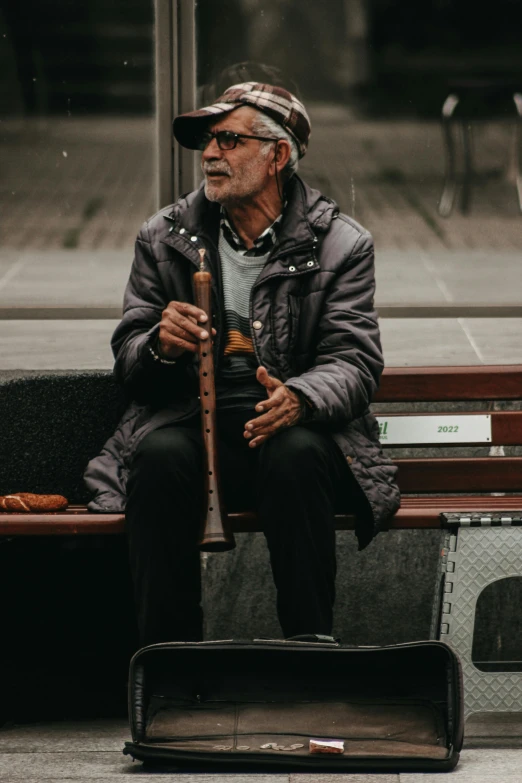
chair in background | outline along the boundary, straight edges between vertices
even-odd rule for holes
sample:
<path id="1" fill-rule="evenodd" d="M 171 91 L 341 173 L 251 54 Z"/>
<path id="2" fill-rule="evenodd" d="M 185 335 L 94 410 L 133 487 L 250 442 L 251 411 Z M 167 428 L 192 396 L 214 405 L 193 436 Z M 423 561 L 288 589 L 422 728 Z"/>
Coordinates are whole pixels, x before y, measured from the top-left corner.
<path id="1" fill-rule="evenodd" d="M 509 154 L 507 171 L 510 178 L 514 180 L 519 211 L 522 213 L 522 172 L 521 167 L 522 149 L 522 77 L 519 82 L 497 79 L 482 79 L 475 78 L 450 82 L 450 91 L 444 102 L 442 109 L 442 125 L 446 164 L 445 180 L 438 208 L 439 215 L 447 217 L 452 213 L 459 190 L 460 194 L 459 204 L 461 212 L 465 214 L 469 211 L 471 199 L 471 187 L 474 182 L 484 180 L 489 174 L 479 174 L 473 167 L 473 125 L 477 120 L 494 121 L 509 119 L 513 124 L 513 136 Z"/>

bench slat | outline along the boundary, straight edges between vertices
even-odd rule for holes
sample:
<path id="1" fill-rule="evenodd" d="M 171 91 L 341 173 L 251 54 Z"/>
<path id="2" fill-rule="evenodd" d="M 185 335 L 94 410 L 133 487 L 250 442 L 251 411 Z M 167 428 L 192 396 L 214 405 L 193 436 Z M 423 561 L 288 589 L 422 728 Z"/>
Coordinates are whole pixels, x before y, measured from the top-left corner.
<path id="1" fill-rule="evenodd" d="M 375 402 L 414 402 L 492 400 L 520 400 L 522 392 L 522 365 L 509 365 L 493 366 L 415 367 L 398 368 L 392 367 L 385 368 L 381 381 L 381 387 L 375 398 Z"/>
<path id="2" fill-rule="evenodd" d="M 0 512 L 0 535 L 8 536 L 39 535 L 80 535 L 101 534 L 106 535 L 123 533 L 124 527 L 124 514 L 95 514 L 79 509 L 69 511 L 43 514 L 31 513 Z"/>
<path id="3" fill-rule="evenodd" d="M 49 536 L 98 534 L 102 535 L 121 534 L 124 529 L 124 514 L 94 514 L 87 511 L 85 507 L 73 507 L 66 511 L 48 514 L 0 512 L 0 535 L 7 536 L 41 535 Z M 486 512 L 517 511 L 522 510 L 522 496 L 493 497 L 488 496 L 458 497 L 403 497 L 400 509 L 391 521 L 389 529 L 428 528 L 436 528 L 440 526 L 439 515 L 444 512 L 481 510 Z M 237 512 L 229 515 L 235 532 L 258 532 L 260 529 L 257 517 L 254 512 Z M 352 515 L 336 515 L 336 526 L 337 530 L 349 530 L 354 528 L 354 520 Z"/>
<path id="4" fill-rule="evenodd" d="M 520 494 L 498 496 L 492 495 L 475 495 L 435 496 L 431 495 L 415 496 L 403 495 L 401 503 L 402 508 L 422 509 L 424 508 L 438 506 L 444 511 L 473 510 L 482 510 L 480 509 L 501 511 L 506 510 L 522 510 L 522 495 Z M 496 508 L 490 504 L 496 504 Z"/>
<path id="5" fill-rule="evenodd" d="M 472 457 L 468 458 L 445 458 L 401 459 L 395 461 L 399 468 L 398 481 L 401 491 L 405 493 L 440 492 L 518 492 L 522 491 L 522 457 Z"/>

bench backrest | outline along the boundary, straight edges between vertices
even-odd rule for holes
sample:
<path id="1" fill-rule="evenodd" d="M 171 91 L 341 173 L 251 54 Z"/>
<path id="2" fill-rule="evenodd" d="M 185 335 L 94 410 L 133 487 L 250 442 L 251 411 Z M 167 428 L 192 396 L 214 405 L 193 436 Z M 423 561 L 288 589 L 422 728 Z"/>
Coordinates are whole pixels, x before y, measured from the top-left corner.
<path id="1" fill-rule="evenodd" d="M 522 492 L 522 456 L 504 455 L 503 446 L 522 446 L 522 410 L 494 410 L 501 405 L 499 401 L 522 401 L 522 366 L 480 366 L 474 367 L 408 368 L 390 368 L 385 371 L 376 403 L 439 403 L 437 412 L 416 412 L 378 411 L 382 445 L 393 448 L 417 447 L 421 448 L 436 447 L 440 454 L 441 447 L 482 447 L 482 455 L 450 456 L 409 456 L 396 459 L 399 469 L 399 483 L 404 493 L 435 493 Z M 485 409 L 470 411 L 451 411 L 452 403 L 471 402 L 489 403 Z M 448 411 L 440 410 L 440 403 L 449 402 Z"/>
<path id="2" fill-rule="evenodd" d="M 405 493 L 490 492 L 522 491 L 522 458 L 512 454 L 501 457 L 488 456 L 489 446 L 506 446 L 510 452 L 522 442 L 522 415 L 520 410 L 494 410 L 501 407 L 518 406 L 522 398 L 522 366 L 478 367 L 386 368 L 374 410 L 389 423 L 382 440 L 400 466 L 399 483 Z M 65 494 L 72 504 L 86 502 L 88 495 L 83 485 L 82 474 L 86 464 L 99 450 L 114 429 L 126 402 L 109 372 L 57 372 L 0 375 L 0 494 L 21 491 Z M 449 445 L 466 447 L 464 455 L 434 459 L 433 449 L 427 455 L 426 429 L 428 425 L 436 429 L 434 441 L 439 454 Z M 477 402 L 475 414 L 457 412 L 461 419 L 441 419 L 444 414 L 456 415 L 454 403 Z M 408 407 L 408 414 L 424 403 L 436 403 L 437 411 L 429 422 L 424 412 L 406 416 L 401 408 Z M 491 416 L 491 440 L 483 439 L 488 426 L 483 416 Z M 392 428 L 402 434 L 402 444 L 392 443 Z M 414 445 L 418 454 L 403 453 L 403 446 Z M 463 416 L 471 419 L 463 430 Z M 464 429 L 472 436 L 460 437 Z M 457 426 L 457 432 L 445 429 Z M 478 450 L 483 456 L 471 456 Z"/>

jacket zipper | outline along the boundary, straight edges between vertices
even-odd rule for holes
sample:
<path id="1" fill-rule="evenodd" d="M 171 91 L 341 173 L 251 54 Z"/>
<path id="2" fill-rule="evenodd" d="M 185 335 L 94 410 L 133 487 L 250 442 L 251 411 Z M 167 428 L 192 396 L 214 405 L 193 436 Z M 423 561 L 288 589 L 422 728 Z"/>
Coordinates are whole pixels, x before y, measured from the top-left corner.
<path id="1" fill-rule="evenodd" d="M 294 319 L 298 326 L 299 315 L 299 311 L 294 304 L 295 315 L 292 309 L 292 300 L 289 295 L 288 302 L 288 347 L 289 353 L 292 353 L 293 346 L 294 332 Z M 296 332 L 297 335 L 297 329 Z"/>
<path id="2" fill-rule="evenodd" d="M 262 760 L 262 767 L 281 769 L 281 760 L 273 756 L 266 756 L 259 753 L 225 756 L 219 752 L 185 751 L 176 751 L 173 757 L 171 749 L 163 746 L 157 747 L 146 743 L 142 744 L 126 742 L 123 751 L 123 755 L 131 755 L 135 759 L 153 759 L 161 761 L 166 760 L 171 766 L 177 761 L 188 761 L 196 765 L 198 761 L 203 761 L 201 757 L 204 752 L 204 763 L 222 762 L 226 758 L 225 762 L 229 767 L 238 766 Z M 389 771 L 393 770 L 396 776 L 398 767 L 403 771 L 408 770 L 419 773 L 419 761 L 428 761 L 432 772 L 448 771 L 447 759 L 428 759 L 424 757 L 400 759 L 396 756 L 371 757 L 371 767 L 377 770 Z M 338 763 L 325 759 L 307 756 L 288 759 L 292 770 L 310 770 L 317 766 L 319 772 L 334 769 Z M 368 768 L 368 757 L 354 757 L 349 759 L 351 773 L 344 767 L 342 771 L 346 774 L 355 774 L 358 769 L 364 773 Z M 450 746 L 448 759 L 452 757 L 454 749 Z"/>

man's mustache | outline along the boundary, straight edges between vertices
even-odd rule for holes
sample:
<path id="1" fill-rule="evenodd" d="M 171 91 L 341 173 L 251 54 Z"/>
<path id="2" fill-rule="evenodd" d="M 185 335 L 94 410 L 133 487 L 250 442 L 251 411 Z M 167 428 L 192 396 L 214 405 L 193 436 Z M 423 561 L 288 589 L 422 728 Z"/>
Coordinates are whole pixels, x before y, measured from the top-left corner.
<path id="1" fill-rule="evenodd" d="M 218 165 L 206 164 L 202 166 L 203 174 L 221 174 L 230 175 L 231 171 L 229 167 L 225 167 Z"/>

